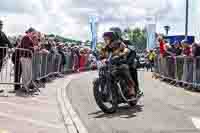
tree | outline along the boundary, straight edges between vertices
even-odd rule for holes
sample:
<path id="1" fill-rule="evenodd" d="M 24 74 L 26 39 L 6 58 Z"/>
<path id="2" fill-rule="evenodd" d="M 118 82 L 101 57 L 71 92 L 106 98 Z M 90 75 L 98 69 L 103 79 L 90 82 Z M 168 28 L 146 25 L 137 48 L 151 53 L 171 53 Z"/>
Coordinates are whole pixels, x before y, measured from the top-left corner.
<path id="1" fill-rule="evenodd" d="M 50 37 L 55 37 L 55 35 L 53 34 L 50 34 L 46 36 Z"/>
<path id="2" fill-rule="evenodd" d="M 142 50 L 146 48 L 146 41 L 147 41 L 146 37 L 146 33 L 145 29 L 136 28 L 132 29 L 128 28 L 124 30 L 124 35 L 125 33 L 130 41 L 131 41 L 132 45 L 134 45 L 136 49 L 142 49 Z"/>
<path id="3" fill-rule="evenodd" d="M 111 26 L 110 31 L 112 31 L 116 33 L 116 37 L 119 38 L 121 38 L 123 33 L 122 34 L 122 30 L 118 27 L 112 27 Z"/>

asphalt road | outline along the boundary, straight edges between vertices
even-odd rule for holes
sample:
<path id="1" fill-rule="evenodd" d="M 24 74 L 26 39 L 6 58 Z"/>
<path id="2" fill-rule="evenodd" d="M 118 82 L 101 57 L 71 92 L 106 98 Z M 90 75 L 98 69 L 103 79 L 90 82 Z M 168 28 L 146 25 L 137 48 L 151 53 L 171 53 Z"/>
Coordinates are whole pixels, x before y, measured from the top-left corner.
<path id="1" fill-rule="evenodd" d="M 132 108 L 126 105 L 121 105 L 117 112 L 111 115 L 105 114 L 98 108 L 93 97 L 92 83 L 93 79 L 97 76 L 96 72 L 85 73 L 80 76 L 72 81 L 67 88 L 67 94 L 75 110 L 90 133 L 199 133 L 200 123 L 200 94 L 196 93 L 192 93 L 184 90 L 184 89 L 171 86 L 158 80 L 152 79 L 152 74 L 140 70 L 139 75 L 140 83 L 141 87 L 144 91 L 144 98 L 142 98 L 136 107 Z"/>

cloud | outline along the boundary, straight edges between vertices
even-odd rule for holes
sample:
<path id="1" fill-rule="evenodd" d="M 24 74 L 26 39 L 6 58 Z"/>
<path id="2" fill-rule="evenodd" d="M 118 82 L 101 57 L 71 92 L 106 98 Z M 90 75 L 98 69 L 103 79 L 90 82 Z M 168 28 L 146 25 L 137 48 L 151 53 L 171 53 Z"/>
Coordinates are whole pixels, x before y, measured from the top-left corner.
<path id="1" fill-rule="evenodd" d="M 180 32 L 180 33 L 184 31 L 184 13 L 185 3 L 181 0 L 117 0 L 102 0 L 98 1 L 94 0 L 33 0 L 1 0 L 0 9 L 0 15 L 2 20 L 3 18 L 5 25 L 4 31 L 9 34 L 19 34 L 23 33 L 30 26 L 32 26 L 44 33 L 54 33 L 73 38 L 83 39 L 85 40 L 90 38 L 90 34 L 89 17 L 95 13 L 99 18 L 99 36 L 110 27 L 115 26 L 120 26 L 125 27 L 129 25 L 133 26 L 144 26 L 147 16 L 157 16 L 158 24 L 158 31 L 163 31 L 163 25 L 170 25 L 173 27 L 171 31 L 173 33 Z"/>
<path id="2" fill-rule="evenodd" d="M 25 14 L 23 13 L 28 14 L 33 14 L 41 12 L 42 8 L 40 4 L 37 3 L 40 3 L 40 0 L 31 0 L 33 1 L 29 0 L 31 1 L 25 0 L 1 0 L 0 8 L 0 12 L 8 13 L 9 14 L 16 13 L 23 14 L 21 13 Z"/>

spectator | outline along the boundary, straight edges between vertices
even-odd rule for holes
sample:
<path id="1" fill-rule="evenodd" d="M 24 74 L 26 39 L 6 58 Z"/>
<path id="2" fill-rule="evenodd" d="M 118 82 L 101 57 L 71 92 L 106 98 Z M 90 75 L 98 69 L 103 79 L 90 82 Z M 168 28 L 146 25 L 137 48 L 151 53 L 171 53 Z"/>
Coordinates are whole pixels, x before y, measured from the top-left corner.
<path id="1" fill-rule="evenodd" d="M 182 53 L 182 48 L 180 42 L 175 42 L 175 47 L 176 51 L 175 49 L 176 56 L 180 56 Z"/>
<path id="2" fill-rule="evenodd" d="M 174 46 L 173 48 L 170 44 L 166 43 L 168 44 L 165 44 L 164 50 L 165 48 L 165 52 L 164 56 L 174 56 L 175 55 L 175 51 Z"/>
<path id="3" fill-rule="evenodd" d="M 152 50 L 151 49 L 148 55 L 148 58 L 150 65 L 151 72 L 154 70 L 152 69 L 154 65 L 154 61 L 156 56 L 155 52 Z"/>
<path id="4" fill-rule="evenodd" d="M 160 52 L 161 57 L 164 57 L 165 51 L 165 43 L 162 37 L 159 37 L 158 40 L 159 44 Z"/>
<path id="5" fill-rule="evenodd" d="M 84 69 L 84 67 L 86 63 L 86 52 L 84 48 L 81 48 L 79 54 L 80 56 L 79 61 L 79 65 L 80 71 L 83 71 Z"/>
<path id="6" fill-rule="evenodd" d="M 0 72 L 1 74 L 1 70 L 3 65 L 3 61 L 7 53 L 7 49 L 6 51 L 7 45 L 10 49 L 11 48 L 13 47 L 5 34 L 2 30 L 3 28 L 3 21 L 0 20 L 0 48 L 1 46 L 0 51 Z M 0 93 L 4 92 L 4 90 L 0 89 Z"/>
<path id="7" fill-rule="evenodd" d="M 194 58 L 199 57 L 200 55 L 200 44 L 194 43 L 192 46 L 192 53 Z M 196 58 L 198 59 L 194 60 L 196 64 L 196 81 L 195 82 L 199 84 L 200 82 L 200 59 L 199 61 L 200 58 Z"/>
<path id="8" fill-rule="evenodd" d="M 39 53 L 41 54 L 39 54 L 41 57 L 40 56 L 41 60 L 41 66 L 40 64 L 41 68 L 40 73 L 40 77 L 42 77 L 41 82 L 43 84 L 45 84 L 48 79 L 45 77 L 47 73 L 49 70 L 48 68 L 47 70 L 48 62 L 48 55 L 50 52 L 51 48 L 51 44 L 46 40 L 40 47 L 40 51 Z"/>
<path id="9" fill-rule="evenodd" d="M 191 59 L 189 58 L 184 58 L 183 73 L 184 73 L 182 77 L 182 80 L 188 82 L 192 82 L 193 78 L 193 73 L 192 75 L 193 67 L 193 63 Z M 183 40 L 182 42 L 183 48 L 183 56 L 191 56 L 192 54 L 191 46 L 188 44 L 187 40 Z"/>
<path id="10" fill-rule="evenodd" d="M 26 35 L 22 38 L 21 43 L 19 46 L 19 48 L 25 49 L 26 50 L 22 50 L 17 50 L 12 59 L 14 64 L 15 74 L 15 83 L 19 83 L 21 78 L 21 74 L 23 76 L 22 79 L 22 83 L 23 85 L 27 85 L 29 88 L 29 84 L 32 79 L 32 61 L 31 63 L 32 54 L 30 52 L 35 52 L 34 51 L 33 37 L 36 31 L 35 29 L 31 28 L 26 31 Z M 19 85 L 15 85 L 14 89 L 14 93 L 15 92 L 21 89 L 21 86 Z M 30 51 L 24 51 L 27 50 L 31 50 Z"/>
<path id="11" fill-rule="evenodd" d="M 157 56 L 160 55 L 159 47 L 156 47 L 154 50 Z"/>
<path id="12" fill-rule="evenodd" d="M 32 74 L 33 78 L 32 76 L 33 81 L 39 85 L 40 83 L 38 79 L 38 78 L 41 73 L 40 71 L 39 71 L 41 66 L 40 65 L 41 53 L 44 52 L 42 48 L 44 47 L 41 45 L 41 37 L 39 32 L 37 32 L 33 35 L 32 42 L 33 40 L 33 44 L 35 48 L 34 55 L 32 59 Z"/>
<path id="13" fill-rule="evenodd" d="M 191 46 L 186 42 L 188 41 L 184 40 L 182 41 L 183 51 L 183 55 L 186 56 L 191 56 Z"/>
<path id="14" fill-rule="evenodd" d="M 59 43 L 58 48 L 57 47 L 59 55 L 61 56 L 61 61 L 59 69 L 60 67 L 60 70 L 59 71 L 63 73 L 64 71 L 64 67 L 66 63 L 64 51 L 64 44 L 63 43 Z"/>
<path id="15" fill-rule="evenodd" d="M 21 42 L 21 38 L 19 37 L 18 37 L 14 45 L 15 48 L 19 46 Z"/>
<path id="16" fill-rule="evenodd" d="M 158 37 L 159 47 L 160 51 L 159 49 L 160 56 L 159 60 L 160 62 L 159 64 L 160 66 L 159 65 L 161 73 L 163 75 L 165 75 L 166 65 L 166 59 L 165 61 L 164 57 L 166 54 L 166 50 L 167 46 L 166 48 L 165 43 L 162 37 Z"/>
<path id="17" fill-rule="evenodd" d="M 168 50 L 171 54 L 176 55 L 176 49 L 175 44 L 171 44 L 169 49 Z"/>
<path id="18" fill-rule="evenodd" d="M 93 52 L 92 53 L 92 49 L 91 51 L 90 49 L 88 59 L 90 66 L 92 69 L 96 69 L 97 67 L 97 59 Z"/>
<path id="19" fill-rule="evenodd" d="M 200 45 L 196 43 L 195 42 L 192 46 L 192 53 L 194 57 L 200 56 Z"/>
<path id="20" fill-rule="evenodd" d="M 72 67 L 73 71 L 75 71 L 75 72 L 79 70 L 79 51 L 77 47 L 74 47 L 72 50 L 72 58 L 73 64 L 72 62 L 73 66 Z"/>

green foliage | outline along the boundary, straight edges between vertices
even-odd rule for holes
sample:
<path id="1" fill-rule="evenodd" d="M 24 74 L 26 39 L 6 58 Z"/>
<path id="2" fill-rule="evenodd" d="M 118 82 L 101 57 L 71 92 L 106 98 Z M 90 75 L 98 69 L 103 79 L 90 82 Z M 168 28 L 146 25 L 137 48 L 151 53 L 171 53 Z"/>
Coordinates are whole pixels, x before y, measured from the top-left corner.
<path id="1" fill-rule="evenodd" d="M 146 33 L 145 29 L 136 28 L 132 29 L 128 28 L 124 30 L 124 35 L 129 39 L 136 49 L 140 49 L 142 50 L 146 49 L 146 41 L 147 43 Z"/>
<path id="2" fill-rule="evenodd" d="M 147 43 L 146 33 L 145 29 L 135 28 L 134 29 L 128 28 L 123 31 L 118 27 L 112 27 L 111 26 L 110 31 L 114 31 L 115 33 L 122 38 L 125 38 L 131 41 L 131 44 L 137 49 L 143 50 L 146 49 L 146 41 Z"/>
<path id="3" fill-rule="evenodd" d="M 77 40 L 67 38 L 57 35 L 53 34 L 49 34 L 49 35 L 46 36 L 49 37 L 54 37 L 56 42 L 58 42 L 71 43 L 80 44 L 82 42 Z"/>
<path id="4" fill-rule="evenodd" d="M 111 26 L 110 31 L 113 31 L 116 35 L 117 38 L 121 38 L 123 33 L 122 32 L 120 28 L 118 27 L 112 27 Z"/>

